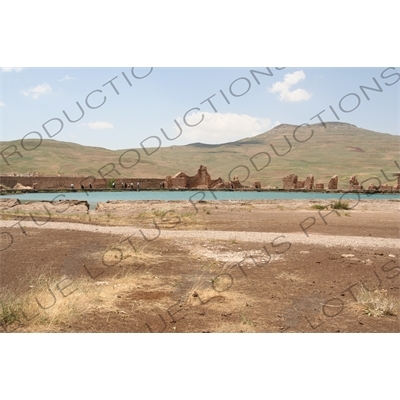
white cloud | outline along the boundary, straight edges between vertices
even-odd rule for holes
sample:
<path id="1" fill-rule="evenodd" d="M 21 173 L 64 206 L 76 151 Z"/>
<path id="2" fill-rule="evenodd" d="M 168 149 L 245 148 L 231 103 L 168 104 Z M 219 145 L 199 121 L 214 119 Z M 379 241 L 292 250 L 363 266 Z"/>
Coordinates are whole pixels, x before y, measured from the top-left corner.
<path id="1" fill-rule="evenodd" d="M 12 72 L 14 71 L 16 72 L 20 72 L 24 69 L 23 68 L 17 67 L 2 67 L 1 70 L 3 72 Z"/>
<path id="2" fill-rule="evenodd" d="M 41 96 L 44 95 L 48 95 L 52 93 L 52 89 L 51 86 L 46 83 L 43 83 L 43 84 L 32 87 L 27 90 L 22 90 L 21 93 L 26 96 L 29 96 L 36 100 L 37 99 Z"/>
<path id="3" fill-rule="evenodd" d="M 76 79 L 74 77 L 70 77 L 67 73 L 67 75 L 63 77 L 63 78 L 59 80 L 60 82 L 65 81 L 72 80 Z"/>
<path id="4" fill-rule="evenodd" d="M 292 86 L 305 79 L 305 73 L 301 70 L 295 72 L 291 74 L 285 74 L 283 81 L 277 82 L 269 89 L 269 92 L 274 93 L 279 93 L 279 100 L 289 102 L 293 102 L 307 100 L 311 97 L 310 93 L 303 89 L 296 89 L 292 91 L 290 89 Z"/>
<path id="5" fill-rule="evenodd" d="M 98 122 L 91 122 L 86 125 L 91 129 L 96 130 L 112 129 L 115 127 L 111 124 L 112 123 L 96 121 Z M 84 126 L 87 124 L 82 124 L 79 126 Z"/>
<path id="6" fill-rule="evenodd" d="M 257 118 L 244 114 L 240 114 L 228 113 L 224 114 L 220 113 L 196 112 L 189 115 L 186 119 L 187 124 L 195 124 L 199 122 L 204 114 L 204 120 L 198 125 L 194 127 L 188 127 L 181 118 L 177 118 L 178 123 L 182 127 L 183 133 L 177 141 L 188 144 L 189 143 L 200 142 L 210 144 L 216 144 L 236 141 L 243 138 L 260 134 L 272 128 L 274 126 L 268 118 Z M 175 137 L 180 131 L 174 123 L 172 130 L 164 132 L 170 137 Z"/>
<path id="7" fill-rule="evenodd" d="M 7 105 L 3 102 L 0 102 L 0 107 L 4 107 Z"/>

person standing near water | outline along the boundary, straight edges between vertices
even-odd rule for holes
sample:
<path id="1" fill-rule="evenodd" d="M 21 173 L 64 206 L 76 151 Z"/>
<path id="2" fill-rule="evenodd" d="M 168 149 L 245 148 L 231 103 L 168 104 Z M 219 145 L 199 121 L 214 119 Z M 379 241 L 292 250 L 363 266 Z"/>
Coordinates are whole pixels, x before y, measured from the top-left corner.
<path id="1" fill-rule="evenodd" d="M 137 182 L 137 191 L 139 191 L 140 187 L 140 182 Z"/>

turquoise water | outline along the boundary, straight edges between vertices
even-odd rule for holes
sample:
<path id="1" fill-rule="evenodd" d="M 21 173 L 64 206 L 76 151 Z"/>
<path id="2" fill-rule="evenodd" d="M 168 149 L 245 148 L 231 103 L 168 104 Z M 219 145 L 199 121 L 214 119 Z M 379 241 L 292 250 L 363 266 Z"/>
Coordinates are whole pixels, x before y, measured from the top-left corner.
<path id="1" fill-rule="evenodd" d="M 287 200 L 308 199 L 322 200 L 339 199 L 345 200 L 358 199 L 366 200 L 375 199 L 400 199 L 400 194 L 371 194 L 341 193 L 298 192 L 263 192 L 251 191 L 247 192 L 231 191 L 219 191 L 213 192 L 205 190 L 203 191 L 140 191 L 92 192 L 50 193 L 31 193 L 0 196 L 3 198 L 17 198 L 23 201 L 41 201 L 45 200 L 49 201 L 70 200 L 87 200 L 92 210 L 98 202 L 105 202 L 109 200 L 155 200 L 172 201 L 176 200 L 196 202 L 202 200 L 210 201 L 229 200 L 276 200 L 283 199 Z"/>

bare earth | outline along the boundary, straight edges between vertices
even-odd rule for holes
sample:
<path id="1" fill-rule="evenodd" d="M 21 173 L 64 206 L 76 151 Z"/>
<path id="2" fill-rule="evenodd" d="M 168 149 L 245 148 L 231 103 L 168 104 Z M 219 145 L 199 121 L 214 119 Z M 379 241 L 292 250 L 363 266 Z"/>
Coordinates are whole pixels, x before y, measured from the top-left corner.
<path id="1" fill-rule="evenodd" d="M 50 215 L 43 210 L 43 203 L 15 205 L 1 210 L 0 279 L 3 313 L 0 331 L 13 332 L 326 332 L 400 332 L 399 309 L 380 315 L 360 301 L 360 292 L 380 295 L 382 301 L 400 302 L 400 280 L 399 201 L 370 200 L 350 203 L 350 210 L 312 209 L 316 204 L 330 206 L 328 201 L 223 201 L 197 203 L 148 201 L 102 203 L 89 212 L 81 205 L 66 210 L 65 205 L 48 207 Z M 11 299 L 22 311 L 8 312 Z"/>

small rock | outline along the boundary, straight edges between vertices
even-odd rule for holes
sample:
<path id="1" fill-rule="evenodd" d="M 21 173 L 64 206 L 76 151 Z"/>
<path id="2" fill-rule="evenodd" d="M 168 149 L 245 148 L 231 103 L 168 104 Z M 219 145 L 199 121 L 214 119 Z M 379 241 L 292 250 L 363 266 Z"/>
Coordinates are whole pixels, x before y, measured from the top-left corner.
<path id="1" fill-rule="evenodd" d="M 344 258 L 353 258 L 356 256 L 352 254 L 342 254 L 341 257 Z"/>
<path id="2" fill-rule="evenodd" d="M 308 254 L 311 252 L 309 251 L 300 251 L 300 254 Z"/>
<path id="3" fill-rule="evenodd" d="M 388 254 L 388 257 L 395 258 L 396 256 L 392 254 Z"/>
<path id="4" fill-rule="evenodd" d="M 100 286 L 105 285 L 109 285 L 109 282 L 105 281 L 99 281 L 95 283 L 95 285 Z"/>

